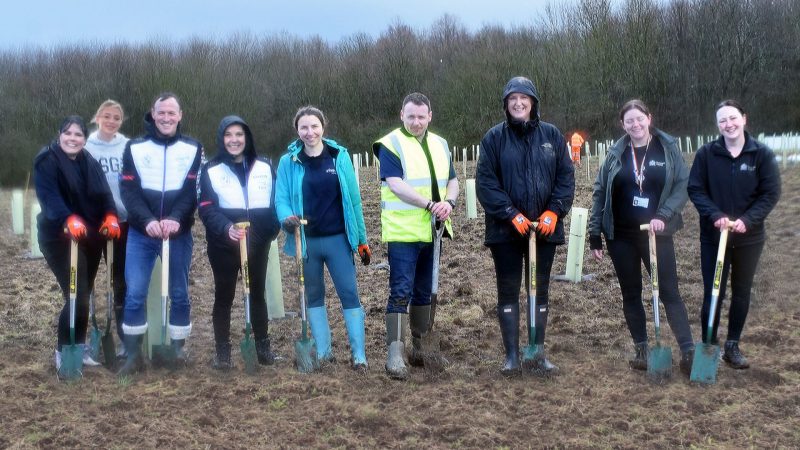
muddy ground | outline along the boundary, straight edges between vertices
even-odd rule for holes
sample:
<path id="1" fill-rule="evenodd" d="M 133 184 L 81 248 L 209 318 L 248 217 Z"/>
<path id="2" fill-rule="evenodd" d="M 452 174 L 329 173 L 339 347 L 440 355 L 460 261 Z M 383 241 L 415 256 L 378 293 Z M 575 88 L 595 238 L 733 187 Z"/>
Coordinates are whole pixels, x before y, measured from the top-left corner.
<path id="1" fill-rule="evenodd" d="M 358 269 L 359 290 L 367 313 L 367 352 L 371 370 L 364 376 L 349 369 L 349 352 L 338 302 L 329 282 L 328 301 L 338 363 L 310 375 L 297 374 L 292 362 L 292 343 L 300 329 L 296 319 L 271 321 L 273 346 L 285 359 L 253 376 L 244 375 L 238 352 L 234 356 L 238 368 L 224 375 L 209 367 L 213 343 L 210 319 L 213 291 L 202 225 L 196 224 L 192 285 L 194 331 L 189 343 L 193 365 L 175 372 L 154 368 L 129 380 L 119 380 L 104 368 L 86 369 L 84 379 L 71 383 L 58 382 L 54 368 L 55 318 L 62 304 L 55 280 L 42 259 L 27 259 L 28 237 L 11 234 L 8 191 L 0 192 L 0 286 L 0 447 L 223 448 L 290 448 L 294 447 L 391 448 L 669 448 L 687 446 L 698 448 L 797 448 L 800 444 L 800 305 L 797 262 L 800 251 L 800 170 L 795 167 L 783 172 L 783 198 L 768 220 L 769 240 L 763 255 L 742 346 L 753 367 L 739 372 L 721 365 L 716 386 L 696 386 L 677 373 L 666 385 L 652 384 L 644 374 L 627 368 L 632 344 L 622 316 L 619 288 L 609 259 L 599 264 L 586 255 L 584 270 L 596 278 L 579 284 L 555 282 L 551 288 L 551 322 L 546 343 L 552 361 L 561 367 L 561 376 L 547 380 L 527 376 L 509 379 L 499 375 L 502 348 L 495 316 L 495 285 L 489 251 L 482 246 L 483 220 L 465 220 L 463 196 L 455 213 L 455 241 L 445 244 L 437 326 L 444 336 L 443 348 L 452 365 L 444 375 L 433 380 L 416 368 L 407 382 L 392 381 L 385 374 L 384 317 L 388 272 L 374 265 Z M 689 204 L 683 213 L 687 226 L 676 238 L 681 289 L 689 311 L 695 338 L 699 339 L 699 309 L 702 294 L 696 210 Z M 368 232 L 374 263 L 386 262 L 386 247 L 380 243 L 378 192 L 372 168 L 361 172 Z M 297 310 L 293 264 L 283 256 L 282 265 L 286 310 Z M 589 207 L 591 192 L 584 173 L 579 176 L 575 206 Z M 553 274 L 564 273 L 566 246 L 559 248 Z M 667 330 L 667 338 L 677 360 L 678 349 Z M 242 327 L 235 325 L 233 340 L 239 341 Z M 238 301 L 233 320 L 243 316 Z M 98 281 L 98 295 L 104 299 L 103 283 Z"/>

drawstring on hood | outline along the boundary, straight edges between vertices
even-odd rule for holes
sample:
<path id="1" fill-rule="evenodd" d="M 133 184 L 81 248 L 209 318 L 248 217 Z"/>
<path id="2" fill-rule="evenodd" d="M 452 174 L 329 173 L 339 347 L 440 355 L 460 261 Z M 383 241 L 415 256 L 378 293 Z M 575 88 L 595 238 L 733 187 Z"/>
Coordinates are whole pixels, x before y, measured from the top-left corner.
<path id="1" fill-rule="evenodd" d="M 506 120 L 514 131 L 524 132 L 537 127 L 539 123 L 539 96 L 535 86 L 530 79 L 522 76 L 517 76 L 510 79 L 504 88 L 502 102 Z M 512 93 L 520 93 L 531 97 L 532 101 L 532 108 L 530 120 L 525 122 L 515 119 L 509 114 L 507 100 Z"/>

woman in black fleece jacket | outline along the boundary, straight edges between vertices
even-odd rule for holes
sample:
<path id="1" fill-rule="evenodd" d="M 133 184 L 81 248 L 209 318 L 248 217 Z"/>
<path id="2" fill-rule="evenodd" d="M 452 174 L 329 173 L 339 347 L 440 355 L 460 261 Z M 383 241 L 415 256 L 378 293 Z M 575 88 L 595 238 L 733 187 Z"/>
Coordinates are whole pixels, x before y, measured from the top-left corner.
<path id="1" fill-rule="evenodd" d="M 728 322 L 728 331 L 723 359 L 733 368 L 744 369 L 750 366 L 740 351 L 738 345 L 749 309 L 751 288 L 760 255 L 766 239 L 765 219 L 780 197 L 780 175 L 774 153 L 767 147 L 754 139 L 745 131 L 746 119 L 742 106 L 734 100 L 725 100 L 717 106 L 716 117 L 720 135 L 718 139 L 703 146 L 697 152 L 690 173 L 688 193 L 700 216 L 701 266 L 704 284 L 704 301 L 701 313 L 702 336 L 706 336 L 717 249 L 721 230 L 729 226 L 732 232 L 728 240 L 711 342 L 716 344 L 716 333 L 728 276 L 730 272 L 732 294 Z"/>
<path id="2" fill-rule="evenodd" d="M 87 133 L 85 122 L 78 116 L 68 116 L 60 125 L 58 138 L 39 152 L 34 160 L 34 181 L 37 195 L 42 211 L 37 218 L 39 244 L 48 265 L 55 275 L 65 300 L 58 322 L 58 339 L 55 357 L 56 369 L 60 369 L 62 345 L 69 345 L 69 305 L 68 301 L 70 270 L 70 239 L 78 241 L 78 259 L 75 334 L 76 343 L 84 344 L 88 322 L 89 298 L 107 237 L 115 240 L 120 234 L 113 197 L 100 164 L 84 149 Z M 83 363 L 87 365 L 98 365 L 85 351 Z"/>

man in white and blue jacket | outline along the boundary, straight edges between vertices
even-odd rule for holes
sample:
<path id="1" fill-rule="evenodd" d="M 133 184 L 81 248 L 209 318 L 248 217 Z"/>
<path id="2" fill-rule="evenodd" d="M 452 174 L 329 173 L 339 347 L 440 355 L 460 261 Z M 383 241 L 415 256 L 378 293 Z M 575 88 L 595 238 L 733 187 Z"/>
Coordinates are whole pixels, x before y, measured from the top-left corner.
<path id="1" fill-rule="evenodd" d="M 157 95 L 150 112 L 145 115 L 146 135 L 129 141 L 124 150 L 121 189 L 122 199 L 128 211 L 129 232 L 126 255 L 126 269 L 125 276 L 127 287 L 123 325 L 127 360 L 118 373 L 126 376 L 138 370 L 143 335 L 147 330 L 146 302 L 151 275 L 156 257 L 160 255 L 163 241 L 168 239 L 170 245 L 169 266 L 169 296 L 171 300 L 168 331 L 179 360 L 185 360 L 184 343 L 191 331 L 190 304 L 188 293 L 188 279 L 193 243 L 191 233 L 197 201 L 197 179 L 204 149 L 198 141 L 179 132 L 182 113 L 179 100 L 175 94 L 167 92 Z"/>

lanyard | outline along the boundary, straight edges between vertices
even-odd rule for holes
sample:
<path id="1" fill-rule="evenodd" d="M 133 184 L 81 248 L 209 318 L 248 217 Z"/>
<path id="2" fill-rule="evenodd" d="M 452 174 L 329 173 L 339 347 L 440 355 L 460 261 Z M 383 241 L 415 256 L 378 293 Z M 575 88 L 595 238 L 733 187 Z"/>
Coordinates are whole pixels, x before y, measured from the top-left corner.
<path id="1" fill-rule="evenodd" d="M 651 138 L 649 138 L 647 144 L 641 163 L 642 164 L 637 164 L 637 159 L 635 154 L 635 150 L 632 140 L 631 143 L 631 151 L 633 166 L 633 170 L 636 183 L 639 187 L 640 195 L 644 194 L 643 193 L 643 186 L 645 167 L 646 156 L 649 149 Z"/>

